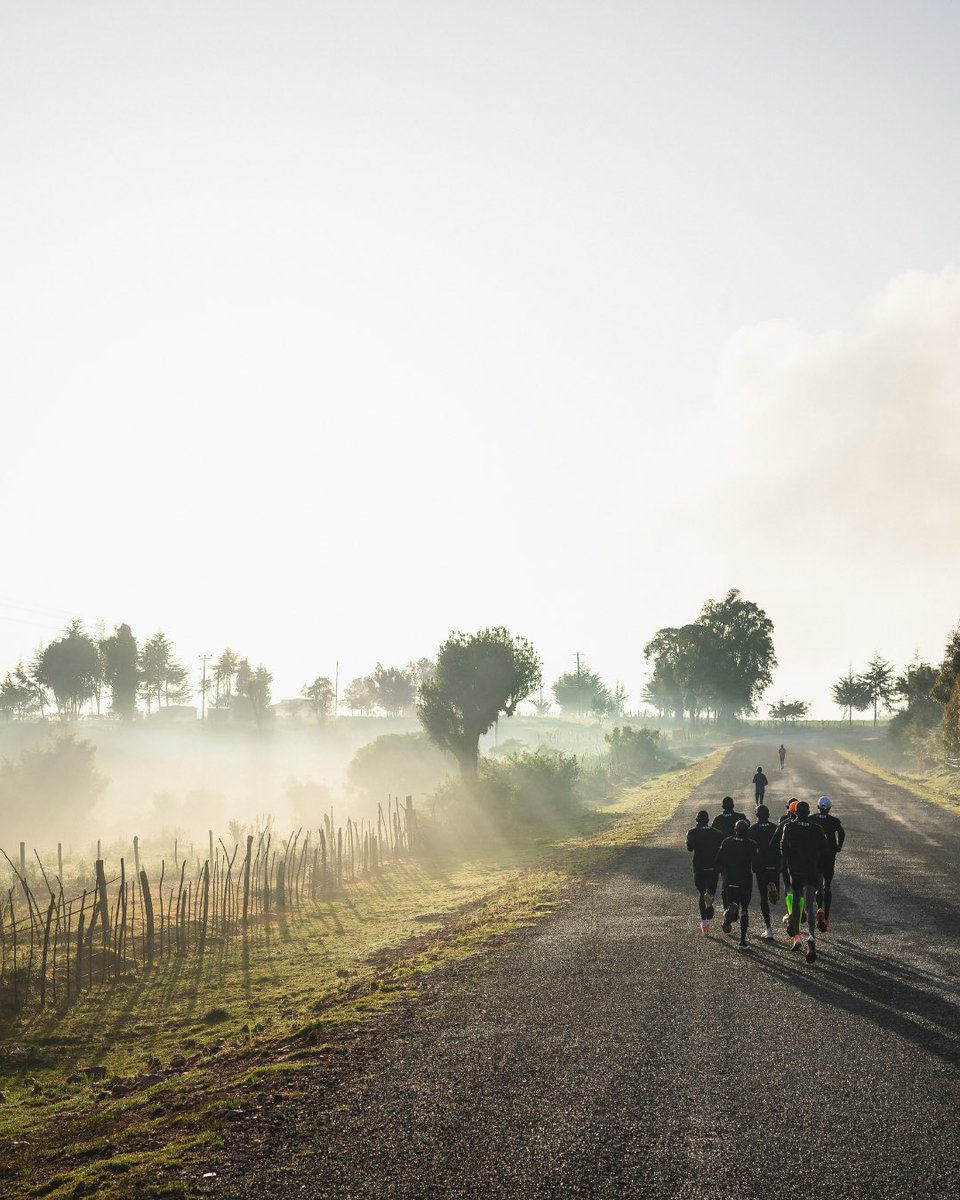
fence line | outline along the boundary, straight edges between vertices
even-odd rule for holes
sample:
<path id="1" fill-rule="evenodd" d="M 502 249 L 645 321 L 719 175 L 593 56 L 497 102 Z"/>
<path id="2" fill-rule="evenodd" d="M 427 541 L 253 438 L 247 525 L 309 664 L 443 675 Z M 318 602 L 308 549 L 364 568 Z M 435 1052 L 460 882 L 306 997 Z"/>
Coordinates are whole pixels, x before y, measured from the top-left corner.
<path id="1" fill-rule="evenodd" d="M 266 926 L 273 914 L 295 917 L 305 906 L 418 851 L 417 818 L 411 798 L 390 797 L 385 810 L 379 804 L 376 821 L 347 819 L 346 826 L 336 825 L 332 808 L 316 829 L 300 829 L 275 846 L 271 825 L 245 837 L 244 854 L 238 865 L 239 839 L 231 851 L 209 831 L 208 856 L 190 871 L 175 842 L 173 875 L 168 880 L 166 859 L 161 859 L 158 881 L 152 885 L 136 836 L 133 840 L 133 874 L 128 879 L 126 859 L 121 858 L 119 873 L 107 878 L 103 858 L 96 858 L 92 883 L 77 896 L 66 897 L 62 883 L 62 849 L 58 846 L 58 872 L 55 891 L 37 853 L 36 859 L 50 898 L 42 909 L 27 876 L 22 843 L 19 868 L 2 849 L 15 881 L 0 897 L 0 1017 L 66 1004 L 97 986 L 106 986 L 160 963 L 204 955 L 212 943 L 247 936 L 255 925 Z"/>

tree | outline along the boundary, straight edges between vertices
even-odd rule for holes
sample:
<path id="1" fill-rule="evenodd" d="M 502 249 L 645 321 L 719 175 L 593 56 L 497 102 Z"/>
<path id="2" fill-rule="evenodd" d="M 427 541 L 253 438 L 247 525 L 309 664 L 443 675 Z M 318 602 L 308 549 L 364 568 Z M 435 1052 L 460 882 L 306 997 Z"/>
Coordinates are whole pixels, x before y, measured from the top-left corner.
<path id="1" fill-rule="evenodd" d="M 428 658 L 424 657 L 417 660 L 412 660 L 403 668 L 413 683 L 415 692 L 426 682 L 433 678 L 436 668 L 435 662 Z"/>
<path id="2" fill-rule="evenodd" d="M 122 624 L 117 627 L 114 635 L 101 641 L 101 652 L 104 680 L 111 691 L 111 710 L 123 719 L 128 720 L 136 716 L 136 705 L 139 676 L 137 643 L 128 624 Z"/>
<path id="3" fill-rule="evenodd" d="M 933 750 L 936 740 L 934 733 L 942 723 L 943 706 L 934 699 L 931 693 L 938 677 L 938 669 L 916 657 L 894 681 L 894 698 L 902 707 L 891 719 L 887 732 L 887 739 L 902 752 L 913 751 L 921 761 Z"/>
<path id="4" fill-rule="evenodd" d="M 951 634 L 931 690 L 931 697 L 943 706 L 947 705 L 950 699 L 954 683 L 960 672 L 960 624 Z"/>
<path id="5" fill-rule="evenodd" d="M 895 693 L 895 683 L 892 664 L 883 659 L 879 654 L 875 655 L 860 678 L 866 695 L 873 708 L 873 723 L 875 727 L 878 719 L 878 707 L 882 704 L 884 708 L 889 709 Z"/>
<path id="6" fill-rule="evenodd" d="M 230 708 L 233 698 L 234 684 L 240 665 L 239 655 L 227 647 L 221 654 L 219 658 L 213 666 L 212 673 L 215 692 L 213 707 L 220 708 Z"/>
<path id="7" fill-rule="evenodd" d="M 344 690 L 343 701 L 350 709 L 353 715 L 358 711 L 365 715 L 369 715 L 377 703 L 377 693 L 376 682 L 372 676 L 364 676 L 356 678 L 350 682 Z"/>
<path id="8" fill-rule="evenodd" d="M 549 712 L 552 705 L 549 700 L 544 700 L 542 688 L 541 688 L 537 699 L 531 701 L 535 712 L 538 717 L 545 717 Z"/>
<path id="9" fill-rule="evenodd" d="M 51 838 L 59 822 L 69 822 L 71 828 L 76 829 L 78 820 L 86 816 L 109 782 L 95 770 L 96 748 L 92 742 L 78 738 L 72 733 L 57 738 L 46 747 L 23 751 L 17 761 L 0 760 L 0 823 L 7 830 L 17 829 L 24 839 Z"/>
<path id="10" fill-rule="evenodd" d="M 852 724 L 853 711 L 863 711 L 870 706 L 871 701 L 861 677 L 853 674 L 852 670 L 848 670 L 847 674 L 839 679 L 831 688 L 831 694 L 834 701 L 848 715 L 849 723 Z"/>
<path id="11" fill-rule="evenodd" d="M 317 677 L 310 685 L 304 685 L 300 695 L 309 702 L 312 711 L 318 722 L 322 723 L 329 714 L 333 705 L 335 694 L 332 682 L 326 677 Z"/>
<path id="12" fill-rule="evenodd" d="M 493 627 L 471 635 L 453 632 L 439 649 L 434 678 L 421 686 L 416 713 L 427 735 L 434 743 L 455 756 L 464 780 L 476 781 L 480 737 L 489 730 L 500 715 L 512 716 L 519 704 L 541 684 L 541 662 L 531 644 L 523 637 L 513 637 L 504 627 Z"/>
<path id="13" fill-rule="evenodd" d="M 389 715 L 394 716 L 399 715 L 408 710 L 413 703 L 416 690 L 412 678 L 406 671 L 393 667 L 386 668 L 378 662 L 374 670 L 373 679 L 376 692 L 376 705 Z"/>
<path id="14" fill-rule="evenodd" d="M 805 718 L 809 710 L 809 703 L 795 700 L 791 701 L 782 700 L 767 707 L 771 719 L 785 723 Z"/>
<path id="15" fill-rule="evenodd" d="M 718 723 L 755 710 L 758 701 L 772 680 L 772 670 L 777 664 L 772 638 L 773 625 L 765 612 L 754 603 L 743 599 L 737 589 L 731 589 L 721 601 L 708 600 L 701 611 L 696 624 L 706 633 L 701 652 L 707 658 L 700 673 L 710 689 Z"/>
<path id="16" fill-rule="evenodd" d="M 186 667 L 174 660 L 172 645 L 162 632 L 158 632 L 143 645 L 138 654 L 138 665 L 140 693 L 146 701 L 149 713 L 155 700 L 158 707 L 187 702 L 192 692 Z"/>
<path id="17" fill-rule="evenodd" d="M 271 686 L 273 677 L 261 663 L 255 670 L 250 670 L 246 659 L 240 666 L 248 669 L 238 672 L 238 694 L 245 699 L 257 725 L 261 727 L 268 713 L 271 700 Z"/>
<path id="18" fill-rule="evenodd" d="M 960 674 L 954 680 L 953 686 L 943 711 L 942 724 L 942 743 L 947 755 L 955 756 L 960 755 Z"/>
<path id="19" fill-rule="evenodd" d="M 648 698 L 662 714 L 672 710 L 676 721 L 683 722 L 685 712 L 689 711 L 691 724 L 696 724 L 709 699 L 709 682 L 705 672 L 707 661 L 705 653 L 706 636 L 702 627 L 694 624 L 681 627 L 667 627 L 659 630 L 644 648 L 645 659 L 654 663 L 653 675 L 646 688 Z"/>
<path id="20" fill-rule="evenodd" d="M 610 693 L 596 672 L 591 671 L 587 665 L 583 664 L 578 671 L 566 672 L 557 679 L 551 689 L 554 697 L 564 714 L 574 714 L 580 716 L 596 713 L 599 707 L 601 712 L 605 712 Z"/>
<path id="21" fill-rule="evenodd" d="M 63 719 L 77 716 L 83 704 L 94 696 L 100 672 L 100 658 L 97 646 L 84 632 L 81 621 L 74 621 L 68 627 L 63 638 L 54 641 L 41 652 L 37 672 L 37 681 L 43 686 L 49 687 L 53 694 L 59 715 Z"/>
<path id="22" fill-rule="evenodd" d="M 628 694 L 624 686 L 617 682 L 610 693 L 607 707 L 607 711 L 610 716 L 618 719 L 624 716 Z"/>

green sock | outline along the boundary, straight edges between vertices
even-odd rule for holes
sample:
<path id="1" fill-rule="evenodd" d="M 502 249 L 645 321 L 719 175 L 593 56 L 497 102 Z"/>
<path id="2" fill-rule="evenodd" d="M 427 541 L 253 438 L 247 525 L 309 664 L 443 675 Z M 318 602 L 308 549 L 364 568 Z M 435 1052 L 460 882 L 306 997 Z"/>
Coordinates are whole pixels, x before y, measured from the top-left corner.
<path id="1" fill-rule="evenodd" d="M 792 893 L 788 891 L 785 896 L 785 901 L 787 912 L 792 915 L 793 901 Z"/>

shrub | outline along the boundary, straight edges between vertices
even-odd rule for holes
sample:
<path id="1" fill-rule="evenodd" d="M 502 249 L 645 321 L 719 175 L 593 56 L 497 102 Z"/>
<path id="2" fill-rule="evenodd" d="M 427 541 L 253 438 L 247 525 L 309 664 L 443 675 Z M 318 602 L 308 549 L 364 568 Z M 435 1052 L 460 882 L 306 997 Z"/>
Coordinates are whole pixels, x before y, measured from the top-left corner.
<path id="1" fill-rule="evenodd" d="M 608 758 L 612 776 L 621 781 L 629 781 L 652 774 L 662 767 L 669 757 L 661 743 L 661 734 L 659 730 L 626 726 L 616 727 L 611 732 L 604 735 L 608 748 Z"/>
<path id="2" fill-rule="evenodd" d="M 449 772 L 450 759 L 432 744 L 423 733 L 381 735 L 358 750 L 347 769 L 347 781 L 351 790 L 373 800 L 378 800 L 390 793 L 418 795 L 434 791 Z"/>

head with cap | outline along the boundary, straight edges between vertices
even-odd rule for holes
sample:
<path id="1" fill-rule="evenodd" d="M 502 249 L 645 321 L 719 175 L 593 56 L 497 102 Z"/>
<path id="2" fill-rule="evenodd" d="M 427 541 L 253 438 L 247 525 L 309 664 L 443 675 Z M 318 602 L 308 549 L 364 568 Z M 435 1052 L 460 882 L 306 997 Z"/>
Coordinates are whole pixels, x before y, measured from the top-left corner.
<path id="1" fill-rule="evenodd" d="M 724 796 L 722 800 L 722 810 L 725 812 L 734 812 L 734 799 L 730 796 Z"/>
<path id="2" fill-rule="evenodd" d="M 823 812 L 829 811 L 832 806 L 832 803 L 829 797 L 825 796 L 821 796 L 817 803 L 818 809 Z"/>
<path id="3" fill-rule="evenodd" d="M 736 822 L 734 829 L 735 834 L 739 837 L 745 837 L 749 830 L 749 824 L 746 820 L 742 819 Z"/>
<path id="4" fill-rule="evenodd" d="M 804 819 L 808 817 L 810 813 L 810 807 L 808 801 L 802 800 L 797 803 L 796 812 L 797 817 Z"/>
<path id="5" fill-rule="evenodd" d="M 788 803 L 787 808 L 791 815 L 796 815 L 798 806 L 798 802 L 796 798 L 792 798 Z"/>
<path id="6" fill-rule="evenodd" d="M 709 821 L 709 813 L 705 810 L 699 810 L 696 815 L 696 825 L 701 826 L 706 825 Z"/>
<path id="7" fill-rule="evenodd" d="M 756 812 L 757 821 L 766 821 L 769 817 L 769 809 L 765 804 L 757 805 Z"/>

